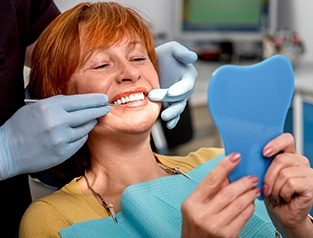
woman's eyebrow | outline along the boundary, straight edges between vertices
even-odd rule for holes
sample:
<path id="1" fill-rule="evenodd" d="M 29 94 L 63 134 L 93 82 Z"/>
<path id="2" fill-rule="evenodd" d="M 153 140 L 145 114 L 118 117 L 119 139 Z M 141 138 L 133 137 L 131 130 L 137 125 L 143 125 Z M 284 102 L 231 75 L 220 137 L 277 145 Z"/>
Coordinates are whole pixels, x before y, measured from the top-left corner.
<path id="1" fill-rule="evenodd" d="M 135 41 L 130 41 L 126 44 L 129 46 L 133 46 L 136 47 L 138 44 L 141 48 L 142 47 L 144 46 L 143 42 L 138 40 L 133 40 Z"/>

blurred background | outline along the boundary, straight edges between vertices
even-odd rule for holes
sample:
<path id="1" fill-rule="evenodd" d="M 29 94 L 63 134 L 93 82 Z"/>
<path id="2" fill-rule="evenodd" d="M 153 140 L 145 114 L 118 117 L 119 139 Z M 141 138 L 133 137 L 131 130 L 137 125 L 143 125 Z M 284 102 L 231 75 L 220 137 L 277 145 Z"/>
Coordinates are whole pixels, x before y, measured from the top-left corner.
<path id="1" fill-rule="evenodd" d="M 195 65 L 199 73 L 199 76 L 194 93 L 188 103 L 187 111 L 175 131 L 169 131 L 161 125 L 164 131 L 165 139 L 162 150 L 169 154 L 184 154 L 204 146 L 223 146 L 218 132 L 211 119 L 207 106 L 207 90 L 210 78 L 215 69 L 224 64 L 230 64 L 246 65 L 255 63 L 275 54 L 283 54 L 290 58 L 294 66 L 296 87 L 294 100 L 287 115 L 285 130 L 294 134 L 296 138 L 298 151 L 313 159 L 313 108 L 312 104 L 313 92 L 313 2 L 308 0 L 161 0 L 118 0 L 116 1 L 136 9 L 151 22 L 157 36 L 155 40 L 157 45 L 167 41 L 176 40 L 198 53 L 199 59 Z M 79 0 L 54 0 L 61 12 L 83 1 Z M 185 138 L 179 135 L 186 133 Z"/>
<path id="2" fill-rule="evenodd" d="M 198 54 L 199 59 L 195 64 L 199 74 L 195 89 L 181 118 L 178 125 L 172 130 L 168 130 L 160 119 L 157 123 L 152 134 L 156 150 L 161 153 L 183 155 L 202 147 L 219 147 L 223 146 L 219 133 L 212 120 L 207 105 L 207 91 L 212 73 L 219 67 L 225 64 L 248 65 L 256 63 L 276 54 L 281 54 L 287 56 L 293 64 L 295 75 L 295 90 L 293 100 L 287 115 L 285 125 L 285 131 L 290 132 L 295 136 L 297 149 L 301 153 L 308 157 L 313 165 L 313 17 L 313 1 L 307 0 L 127 0 L 115 1 L 134 8 L 152 23 L 156 36 L 155 45 L 174 40 L 179 42 Z M 54 0 L 61 12 L 83 1 L 79 0 Z M 50 187 L 42 189 L 39 184 L 31 183 L 32 189 L 38 192 L 33 194 L 34 199 L 52 191 Z"/>

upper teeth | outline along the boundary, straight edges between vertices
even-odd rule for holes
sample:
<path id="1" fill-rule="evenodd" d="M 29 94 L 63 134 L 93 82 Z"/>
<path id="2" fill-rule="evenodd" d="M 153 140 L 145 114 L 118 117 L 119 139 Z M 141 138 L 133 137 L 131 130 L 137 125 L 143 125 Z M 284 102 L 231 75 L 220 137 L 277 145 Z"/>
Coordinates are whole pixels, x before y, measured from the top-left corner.
<path id="1" fill-rule="evenodd" d="M 115 102 L 114 100 L 114 104 L 119 105 L 135 101 L 142 100 L 144 99 L 144 94 L 142 91 L 141 93 L 137 93 L 131 94 L 129 95 L 116 100 Z"/>

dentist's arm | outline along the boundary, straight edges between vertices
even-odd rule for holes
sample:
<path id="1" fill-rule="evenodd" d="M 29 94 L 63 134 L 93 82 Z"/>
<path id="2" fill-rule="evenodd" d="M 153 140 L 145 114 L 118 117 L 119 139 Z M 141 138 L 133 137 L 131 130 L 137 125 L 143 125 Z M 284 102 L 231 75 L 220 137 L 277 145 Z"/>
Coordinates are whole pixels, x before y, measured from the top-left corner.
<path id="1" fill-rule="evenodd" d="M 0 127 L 0 181 L 19 174 L 35 172 L 49 168 L 63 162 L 75 153 L 86 141 L 89 133 L 95 126 L 98 118 L 107 114 L 110 109 L 104 105 L 108 100 L 107 96 L 103 94 L 88 94 L 84 95 L 57 96 L 41 100 L 37 102 L 23 107 L 16 112 L 5 124 Z"/>
<path id="2" fill-rule="evenodd" d="M 158 63 L 160 74 L 160 84 L 161 88 L 150 91 L 148 98 L 152 101 L 161 101 L 169 106 L 162 112 L 161 117 L 164 121 L 168 121 L 166 126 L 170 129 L 174 128 L 179 120 L 181 114 L 185 108 L 187 101 L 193 92 L 198 75 L 198 74 L 193 64 L 197 59 L 197 54 L 187 49 L 187 48 L 176 42 L 169 42 L 159 46 L 156 48 L 158 59 Z"/>

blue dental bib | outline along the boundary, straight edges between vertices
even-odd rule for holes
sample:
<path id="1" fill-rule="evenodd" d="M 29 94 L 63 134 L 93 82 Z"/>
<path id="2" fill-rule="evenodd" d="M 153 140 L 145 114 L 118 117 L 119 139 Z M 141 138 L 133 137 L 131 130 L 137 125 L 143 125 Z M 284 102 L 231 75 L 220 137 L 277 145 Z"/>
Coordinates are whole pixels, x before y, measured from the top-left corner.
<path id="1" fill-rule="evenodd" d="M 114 223 L 111 217 L 93 220 L 77 223 L 64 229 L 59 232 L 62 238 L 102 238 L 106 237 L 123 238 L 150 238 L 173 238 L 177 238 L 181 237 L 181 224 L 182 220 L 180 208 L 182 203 L 198 185 L 203 179 L 220 161 L 225 156 L 222 154 L 205 163 L 192 170 L 187 174 L 191 176 L 191 180 L 181 175 L 176 175 L 163 177 L 155 180 L 133 185 L 127 188 L 123 193 L 121 199 L 121 205 L 122 209 L 117 215 L 118 223 Z M 254 213 L 242 231 L 241 237 L 269 237 L 274 236 L 275 229 L 267 213 L 265 206 L 262 201 L 256 200 L 256 208 Z"/>

